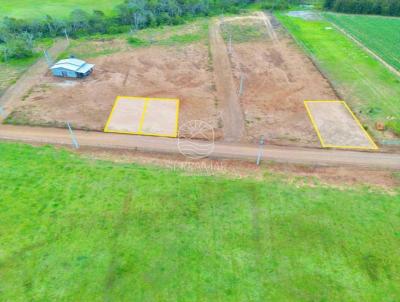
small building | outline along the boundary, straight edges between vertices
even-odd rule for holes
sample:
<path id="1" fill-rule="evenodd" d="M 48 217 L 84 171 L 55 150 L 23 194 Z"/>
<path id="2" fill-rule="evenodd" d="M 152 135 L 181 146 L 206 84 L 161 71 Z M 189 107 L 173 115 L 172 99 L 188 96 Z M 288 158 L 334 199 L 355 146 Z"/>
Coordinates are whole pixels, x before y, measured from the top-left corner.
<path id="1" fill-rule="evenodd" d="M 93 71 L 95 65 L 86 63 L 85 61 L 74 58 L 70 58 L 68 59 L 60 60 L 50 68 L 54 76 L 62 77 L 75 78 L 82 78 L 90 75 Z"/>

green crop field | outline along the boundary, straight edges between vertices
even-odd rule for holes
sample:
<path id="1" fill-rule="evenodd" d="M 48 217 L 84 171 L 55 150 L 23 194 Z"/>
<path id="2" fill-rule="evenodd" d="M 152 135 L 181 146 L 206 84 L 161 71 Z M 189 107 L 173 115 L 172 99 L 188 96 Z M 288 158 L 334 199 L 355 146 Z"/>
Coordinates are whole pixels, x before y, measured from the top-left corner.
<path id="1" fill-rule="evenodd" d="M 338 14 L 327 13 L 324 14 L 327 19 L 346 31 L 371 50 L 378 55 L 388 63 L 400 71 L 400 18 L 386 17 Z"/>
<path id="2" fill-rule="evenodd" d="M 115 6 L 122 2 L 122 0 L 11 0 L 0 0 L 0 18 L 5 16 L 28 19 L 39 18 L 49 15 L 57 17 L 68 17 L 72 10 L 79 8 L 90 12 L 95 9 L 97 10 L 101 10 L 106 13 L 111 13 Z"/>
<path id="3" fill-rule="evenodd" d="M 366 127 L 376 136 L 380 135 L 375 129 L 374 124 L 378 121 L 383 122 L 400 136 L 400 108 L 399 104 L 400 94 L 400 78 L 394 75 L 384 66 L 369 55 L 355 43 L 348 38 L 339 31 L 333 28 L 331 23 L 325 20 L 307 21 L 300 18 L 291 17 L 284 13 L 278 13 L 277 17 L 305 50 L 316 62 L 335 87 L 343 96 Z"/>
<path id="4" fill-rule="evenodd" d="M 319 185 L 317 181 L 312 181 L 312 186 L 287 181 L 280 177 L 268 174 L 261 180 L 200 176 L 172 170 L 128 164 L 120 164 L 81 158 L 68 152 L 51 148 L 1 143 L 0 151 L 0 301 L 395 301 L 400 295 L 400 192 L 386 192 L 366 187 L 340 189 Z"/>

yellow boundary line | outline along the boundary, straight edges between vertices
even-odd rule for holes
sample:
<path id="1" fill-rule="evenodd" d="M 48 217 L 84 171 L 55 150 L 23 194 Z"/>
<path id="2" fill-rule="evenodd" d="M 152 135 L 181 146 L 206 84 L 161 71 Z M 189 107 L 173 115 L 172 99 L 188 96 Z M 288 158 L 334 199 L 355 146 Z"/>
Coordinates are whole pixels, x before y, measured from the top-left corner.
<path id="1" fill-rule="evenodd" d="M 176 138 L 178 135 L 179 118 L 180 100 L 171 98 L 156 98 L 140 97 L 122 96 L 118 96 L 116 99 L 112 109 L 105 126 L 104 131 L 106 133 L 130 134 L 135 135 L 153 136 L 162 137 L 169 137 Z M 141 131 L 144 123 L 147 110 L 148 103 L 153 100 L 156 101 L 176 102 L 176 107 L 175 128 L 173 134 L 164 134 L 148 133 Z M 108 128 L 115 110 L 118 104 L 121 99 L 144 101 L 144 106 L 142 114 L 140 119 L 139 124 L 138 132 L 123 131 L 111 130 Z"/>
<path id="2" fill-rule="evenodd" d="M 120 99 L 120 97 L 117 97 L 115 101 L 110 114 L 107 120 L 105 127 L 104 132 L 112 132 L 108 130 L 109 125 L 111 121 L 111 119 L 115 110 Z"/>
<path id="3" fill-rule="evenodd" d="M 304 104 L 312 124 L 317 134 L 323 148 L 328 148 L 351 149 L 372 150 L 376 150 L 380 149 L 378 147 L 369 134 L 364 128 L 361 123 L 352 111 L 345 101 L 339 101 L 337 100 L 333 101 L 326 100 L 328 101 L 304 101 Z M 353 119 L 354 119 L 356 123 L 363 132 L 369 141 L 371 143 L 372 147 L 355 146 L 341 146 L 326 144 L 325 143 L 320 132 L 318 127 L 309 107 L 308 108 L 308 103 L 342 103 L 351 115 Z"/>
<path id="4" fill-rule="evenodd" d="M 181 100 L 177 99 L 176 106 L 176 111 L 175 128 L 175 137 L 179 136 L 178 135 L 179 119 L 180 105 L 180 101 Z"/>
<path id="5" fill-rule="evenodd" d="M 304 101 L 304 104 L 310 119 L 313 126 L 316 132 L 322 146 L 322 147 L 326 148 L 326 146 L 323 139 L 318 127 L 315 121 L 310 109 L 307 104 L 310 101 Z M 319 101 L 315 101 L 313 102 L 317 102 Z"/>
<path id="6" fill-rule="evenodd" d="M 140 121 L 139 122 L 138 132 L 139 134 L 143 134 L 142 127 L 143 129 L 143 125 L 147 111 L 147 108 L 149 101 L 147 98 L 144 102 L 144 105 Z"/>
<path id="7" fill-rule="evenodd" d="M 372 145 L 373 147 L 373 149 L 377 150 L 379 149 L 375 142 L 373 140 L 369 133 L 368 133 L 362 125 L 358 118 L 357 118 L 348 105 L 345 101 L 342 101 L 344 105 L 350 113 L 351 115 L 358 125 L 362 130 Z"/>

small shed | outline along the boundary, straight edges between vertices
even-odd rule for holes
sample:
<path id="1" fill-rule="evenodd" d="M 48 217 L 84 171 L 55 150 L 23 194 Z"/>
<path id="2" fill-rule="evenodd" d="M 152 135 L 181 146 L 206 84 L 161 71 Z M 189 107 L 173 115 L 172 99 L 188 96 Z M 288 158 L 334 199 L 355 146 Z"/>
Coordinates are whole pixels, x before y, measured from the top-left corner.
<path id="1" fill-rule="evenodd" d="M 60 60 L 50 68 L 54 76 L 62 77 L 75 78 L 82 78 L 90 75 L 93 71 L 95 65 L 86 63 L 85 61 L 74 58 L 70 58 L 68 59 Z"/>

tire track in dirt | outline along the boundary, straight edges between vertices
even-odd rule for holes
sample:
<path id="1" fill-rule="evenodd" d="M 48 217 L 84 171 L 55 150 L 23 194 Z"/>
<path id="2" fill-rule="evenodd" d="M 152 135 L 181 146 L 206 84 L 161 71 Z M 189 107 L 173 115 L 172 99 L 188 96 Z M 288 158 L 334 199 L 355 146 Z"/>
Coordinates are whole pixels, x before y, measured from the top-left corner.
<path id="1" fill-rule="evenodd" d="M 222 37 L 220 29 L 221 21 L 216 21 L 210 28 L 209 36 L 211 52 L 213 62 L 214 76 L 217 92 L 217 96 L 222 108 L 222 112 L 224 140 L 233 142 L 238 141 L 244 136 L 245 130 L 244 118 L 236 88 L 232 71 L 231 65 L 225 43 Z"/>
<path id="2" fill-rule="evenodd" d="M 266 14 L 267 13 L 260 12 L 256 15 L 258 15 L 261 20 L 262 20 L 266 27 L 267 32 L 271 39 L 273 43 L 275 43 L 279 42 L 278 36 L 277 35 L 273 27 L 269 18 Z"/>

